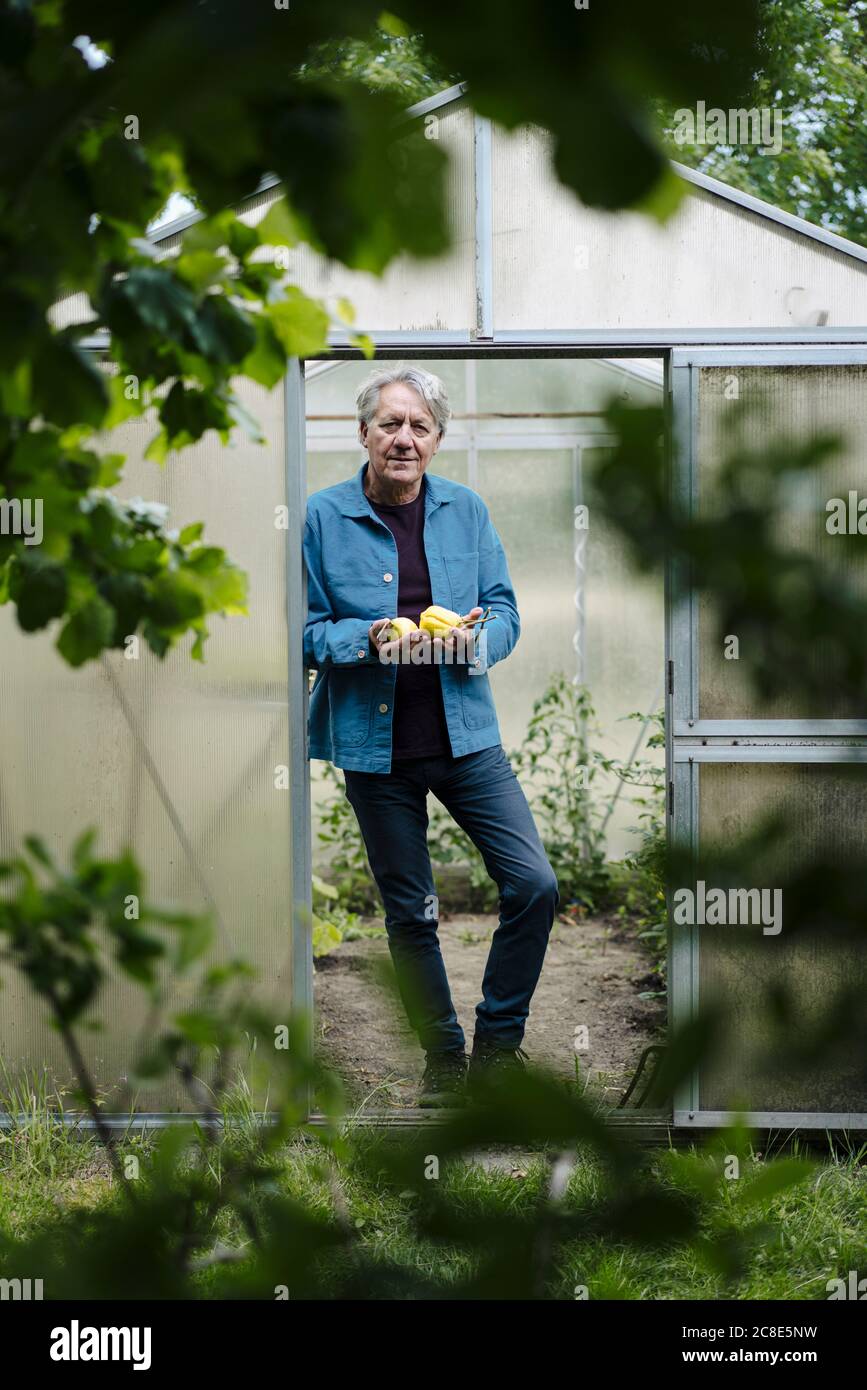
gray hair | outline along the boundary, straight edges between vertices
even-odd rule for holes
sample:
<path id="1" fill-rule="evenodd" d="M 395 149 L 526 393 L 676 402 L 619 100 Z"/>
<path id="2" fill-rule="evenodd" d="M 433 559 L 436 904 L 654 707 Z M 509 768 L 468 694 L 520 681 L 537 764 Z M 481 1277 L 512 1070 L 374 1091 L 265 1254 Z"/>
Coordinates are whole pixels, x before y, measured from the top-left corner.
<path id="1" fill-rule="evenodd" d="M 451 411 L 445 387 L 441 379 L 423 368 L 402 362 L 397 362 L 392 365 L 375 368 L 360 386 L 356 399 L 356 409 L 358 422 L 368 425 L 377 407 L 381 388 L 394 383 L 403 383 L 415 389 L 423 399 L 433 418 L 439 434 L 444 435 Z"/>

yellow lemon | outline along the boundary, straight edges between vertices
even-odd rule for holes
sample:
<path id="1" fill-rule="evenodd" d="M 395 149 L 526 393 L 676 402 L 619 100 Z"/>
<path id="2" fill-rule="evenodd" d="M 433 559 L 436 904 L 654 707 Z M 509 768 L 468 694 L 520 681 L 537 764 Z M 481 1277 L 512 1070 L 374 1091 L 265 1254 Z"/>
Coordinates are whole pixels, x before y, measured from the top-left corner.
<path id="1" fill-rule="evenodd" d="M 419 620 L 419 627 L 429 632 L 433 635 L 444 636 L 451 628 L 459 626 L 461 621 L 460 615 L 441 606 L 431 605 L 421 614 Z"/>
<path id="2" fill-rule="evenodd" d="M 385 641 L 393 641 L 401 638 L 410 632 L 418 630 L 417 624 L 411 619 L 406 617 L 396 617 L 385 631 Z"/>

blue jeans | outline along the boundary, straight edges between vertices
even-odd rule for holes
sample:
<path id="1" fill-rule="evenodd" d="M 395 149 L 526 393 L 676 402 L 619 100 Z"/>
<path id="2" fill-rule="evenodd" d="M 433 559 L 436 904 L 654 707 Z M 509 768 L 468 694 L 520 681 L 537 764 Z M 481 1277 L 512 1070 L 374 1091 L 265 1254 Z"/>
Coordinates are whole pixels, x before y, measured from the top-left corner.
<path id="1" fill-rule="evenodd" d="M 501 744 L 459 757 L 443 755 L 394 762 L 388 775 L 344 769 L 345 792 L 359 822 L 371 869 L 383 900 L 388 941 L 400 995 L 410 1023 L 426 1052 L 466 1047 L 466 1039 L 454 1009 L 437 933 L 438 910 L 427 839 L 427 792 L 432 791 L 481 852 L 486 869 L 499 888 L 500 921 L 494 933 L 482 984 L 482 1000 L 476 1008 L 475 1039 L 508 1048 L 521 1044 L 531 999 L 539 978 L 552 924 L 560 901 L 557 880 L 542 843 L 529 804 Z"/>

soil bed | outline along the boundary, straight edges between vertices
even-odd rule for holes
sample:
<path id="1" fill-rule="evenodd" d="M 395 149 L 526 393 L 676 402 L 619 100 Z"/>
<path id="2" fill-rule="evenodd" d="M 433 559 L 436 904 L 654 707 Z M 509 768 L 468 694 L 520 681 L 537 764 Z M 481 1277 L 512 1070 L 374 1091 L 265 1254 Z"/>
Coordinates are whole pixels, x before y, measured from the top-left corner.
<path id="1" fill-rule="evenodd" d="M 576 1056 L 582 1076 L 607 1105 L 616 1106 L 628 1084 L 644 1047 L 664 1039 L 665 1000 L 639 998 L 640 992 L 659 989 L 643 949 L 621 922 L 590 918 L 577 922 L 555 921 L 522 1045 L 531 1063 L 546 1067 L 559 1076 L 574 1078 Z M 344 942 L 334 953 L 316 961 L 315 988 L 317 1049 L 322 1062 L 342 1077 L 351 1112 L 414 1107 L 424 1059 L 415 1037 L 378 980 L 378 969 L 390 960 L 385 937 Z M 484 914 L 441 915 L 439 934 L 455 1007 L 471 1049 L 476 1006 L 496 916 Z M 590 1047 L 575 1053 L 575 1029 L 587 1025 Z M 364 926 L 381 925 L 381 919 L 366 918 Z"/>

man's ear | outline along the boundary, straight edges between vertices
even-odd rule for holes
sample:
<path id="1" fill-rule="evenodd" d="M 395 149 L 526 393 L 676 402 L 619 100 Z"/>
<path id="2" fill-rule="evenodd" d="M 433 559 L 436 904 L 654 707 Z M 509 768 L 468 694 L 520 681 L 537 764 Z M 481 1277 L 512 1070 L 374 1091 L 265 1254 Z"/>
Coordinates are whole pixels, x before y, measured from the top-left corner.
<path id="1" fill-rule="evenodd" d="M 368 429 L 365 421 L 359 422 L 358 437 L 360 443 L 366 447 L 366 441 Z"/>
<path id="2" fill-rule="evenodd" d="M 435 455 L 438 451 L 443 438 L 443 433 L 444 432 L 440 431 L 437 438 L 433 451 Z"/>

